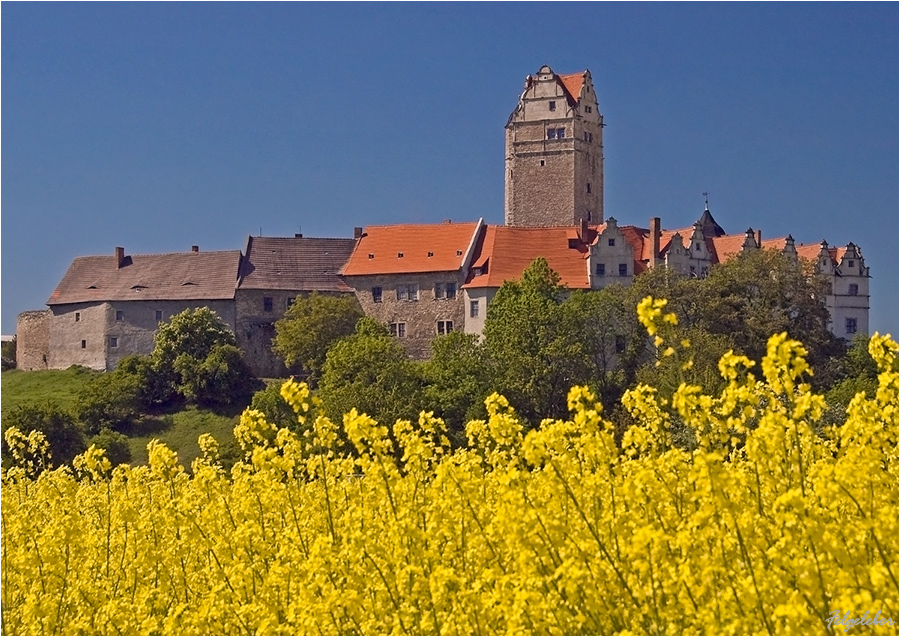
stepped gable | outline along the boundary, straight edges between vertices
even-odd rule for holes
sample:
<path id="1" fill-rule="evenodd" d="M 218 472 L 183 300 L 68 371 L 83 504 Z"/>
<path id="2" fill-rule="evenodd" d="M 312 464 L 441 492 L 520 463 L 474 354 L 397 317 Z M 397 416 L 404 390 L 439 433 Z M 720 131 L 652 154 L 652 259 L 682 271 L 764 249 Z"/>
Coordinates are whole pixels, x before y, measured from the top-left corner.
<path id="1" fill-rule="evenodd" d="M 498 288 L 507 280 L 518 280 L 524 271 L 535 259 L 542 257 L 546 259 L 550 267 L 560 275 L 560 284 L 572 289 L 590 289 L 585 260 L 589 258 L 589 245 L 596 241 L 597 234 L 606 226 L 590 227 L 583 238 L 579 238 L 578 229 L 570 226 L 533 228 L 505 226 L 489 226 L 477 247 L 465 288 Z"/>
<path id="2" fill-rule="evenodd" d="M 404 224 L 366 227 L 352 254 L 340 273 L 344 276 L 423 273 L 456 271 L 464 266 L 467 254 L 477 238 L 476 231 L 483 225 L 480 221 L 459 223 L 445 222 L 440 224 Z"/>
<path id="3" fill-rule="evenodd" d="M 339 278 L 338 273 L 350 257 L 356 243 L 355 239 L 343 238 L 269 237 L 251 237 L 247 241 L 238 288 L 252 290 L 296 290 L 330 292 L 351 292 L 352 288 Z"/>
<path id="4" fill-rule="evenodd" d="M 49 306 L 72 303 L 115 301 L 169 300 L 233 300 L 241 259 L 241 251 L 194 252 L 125 256 L 122 249 L 116 255 L 76 257 L 47 302 Z"/>

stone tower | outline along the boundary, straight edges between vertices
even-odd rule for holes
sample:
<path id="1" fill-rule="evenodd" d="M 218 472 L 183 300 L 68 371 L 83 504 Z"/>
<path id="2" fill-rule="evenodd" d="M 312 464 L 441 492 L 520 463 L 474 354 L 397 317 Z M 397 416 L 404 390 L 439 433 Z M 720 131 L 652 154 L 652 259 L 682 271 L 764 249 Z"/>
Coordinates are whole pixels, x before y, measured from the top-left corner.
<path id="1" fill-rule="evenodd" d="M 602 133 L 603 123 L 589 71 L 568 75 L 557 75 L 546 64 L 534 75 L 527 76 L 523 92 L 506 125 L 505 166 L 505 224 L 513 226 L 562 226 L 577 225 L 584 221 L 595 225 L 603 222 L 604 180 Z"/>

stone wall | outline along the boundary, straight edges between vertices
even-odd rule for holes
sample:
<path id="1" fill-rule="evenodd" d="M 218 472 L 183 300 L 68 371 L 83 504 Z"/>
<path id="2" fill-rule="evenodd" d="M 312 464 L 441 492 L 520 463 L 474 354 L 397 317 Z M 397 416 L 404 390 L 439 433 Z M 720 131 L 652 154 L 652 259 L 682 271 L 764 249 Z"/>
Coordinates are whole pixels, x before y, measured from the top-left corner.
<path id="1" fill-rule="evenodd" d="M 50 343 L 49 334 L 51 314 L 49 310 L 24 311 L 17 316 L 16 350 L 17 369 L 28 370 L 34 370 L 47 369 L 50 357 Z"/>
<path id="2" fill-rule="evenodd" d="M 236 318 L 236 327 L 235 331 L 239 347 L 241 348 L 250 367 L 257 376 L 272 378 L 283 378 L 290 373 L 282 358 L 272 352 L 272 341 L 276 334 L 274 324 L 281 319 L 295 298 L 309 296 L 309 291 L 289 290 L 256 290 L 239 288 L 235 295 Z"/>
<path id="3" fill-rule="evenodd" d="M 394 323 L 396 334 L 412 358 L 425 359 L 431 355 L 430 342 L 438 335 L 439 327 L 438 322 L 443 322 L 445 331 L 448 321 L 452 322 L 452 330 L 465 330 L 464 295 L 461 289 L 464 280 L 459 271 L 432 273 L 360 276 L 346 277 L 349 284 L 355 288 L 357 298 L 365 314 L 372 317 L 389 326 Z M 456 288 L 454 299 L 435 298 L 435 284 L 452 283 Z M 402 300 L 398 298 L 397 286 L 414 286 L 418 291 L 418 300 Z M 381 301 L 373 292 L 373 288 L 381 288 Z"/>
<path id="4" fill-rule="evenodd" d="M 113 370 L 123 357 L 134 354 L 146 355 L 152 352 L 158 324 L 187 309 L 208 307 L 218 315 L 229 328 L 234 329 L 234 302 L 229 300 L 193 301 L 125 301 L 55 305 L 51 310 L 50 329 L 50 353 L 49 368 L 63 369 L 76 364 L 100 370 Z"/>

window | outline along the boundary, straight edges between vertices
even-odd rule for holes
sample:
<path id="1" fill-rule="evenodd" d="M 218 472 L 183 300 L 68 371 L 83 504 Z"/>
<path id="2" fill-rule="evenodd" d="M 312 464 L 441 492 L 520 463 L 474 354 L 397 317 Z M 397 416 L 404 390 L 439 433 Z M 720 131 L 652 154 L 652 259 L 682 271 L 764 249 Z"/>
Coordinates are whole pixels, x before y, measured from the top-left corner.
<path id="1" fill-rule="evenodd" d="M 435 286 L 434 295 L 435 299 L 455 299 L 456 295 L 456 284 L 452 282 L 446 283 L 436 283 Z"/>
<path id="2" fill-rule="evenodd" d="M 853 260 L 849 260 L 848 263 L 848 267 L 852 267 L 851 268 L 855 266 L 855 261 Z"/>
<path id="3" fill-rule="evenodd" d="M 372 295 L 372 299 L 374 303 L 382 303 L 382 289 L 379 285 L 371 288 Z"/>
<path id="4" fill-rule="evenodd" d="M 124 321 L 124 311 L 118 310 L 115 314 L 115 320 L 118 321 Z"/>
<path id="5" fill-rule="evenodd" d="M 548 129 L 547 132 L 547 139 L 555 139 L 556 137 L 556 129 Z"/>
<path id="6" fill-rule="evenodd" d="M 565 137 L 565 128 L 557 128 L 556 130 L 556 134 L 558 139 L 564 139 Z"/>
<path id="7" fill-rule="evenodd" d="M 605 264 L 601 263 L 597 263 L 596 266 L 596 275 L 599 276 L 605 276 Z"/>
<path id="8" fill-rule="evenodd" d="M 81 318 L 80 312 L 75 312 L 74 317 L 75 322 L 80 322 L 80 318 Z"/>
<path id="9" fill-rule="evenodd" d="M 418 301 L 418 286 L 414 284 L 409 285 L 399 285 L 396 289 L 397 300 Z"/>
<path id="10" fill-rule="evenodd" d="M 160 310 L 156 310 L 155 313 L 155 319 L 158 323 L 159 322 L 163 320 L 163 312 Z"/>
<path id="11" fill-rule="evenodd" d="M 263 309 L 265 312 L 269 312 L 273 311 L 273 301 L 272 297 L 263 297 Z"/>
<path id="12" fill-rule="evenodd" d="M 479 318 L 479 300 L 474 300 L 470 302 L 470 318 Z"/>
<path id="13" fill-rule="evenodd" d="M 619 276 L 622 277 L 627 276 L 627 264 L 623 263 L 618 265 Z"/>
<path id="14" fill-rule="evenodd" d="M 591 107 L 586 105 L 584 108 L 586 113 L 590 113 L 592 112 L 592 108 Z"/>
<path id="15" fill-rule="evenodd" d="M 858 295 L 859 290 L 858 288 L 858 284 L 850 284 L 849 287 L 849 295 L 855 296 Z"/>
<path id="16" fill-rule="evenodd" d="M 117 337 L 110 337 L 109 340 L 109 347 L 112 348 L 117 348 L 118 344 L 118 342 Z"/>
<path id="17" fill-rule="evenodd" d="M 589 195 L 592 191 L 591 184 L 589 181 L 586 185 L 586 191 Z"/>
<path id="18" fill-rule="evenodd" d="M 699 243 L 695 243 L 695 249 L 698 251 L 702 250 L 701 249 L 701 243 L 697 242 Z"/>
<path id="19" fill-rule="evenodd" d="M 584 134 L 584 141 L 589 142 L 587 143 L 592 143 L 593 139 L 592 137 L 592 133 L 585 131 Z"/>
<path id="20" fill-rule="evenodd" d="M 437 334 L 442 335 L 449 334 L 453 329 L 453 321 L 446 320 L 448 321 L 437 321 Z"/>
<path id="21" fill-rule="evenodd" d="M 550 102 L 549 100 L 548 106 L 550 111 L 555 111 L 556 109 L 556 101 L 552 100 Z"/>
<path id="22" fill-rule="evenodd" d="M 857 331 L 857 318 L 846 318 L 845 322 L 846 334 L 855 334 Z"/>
<path id="23" fill-rule="evenodd" d="M 406 323 L 402 322 L 397 322 L 395 323 L 390 323 L 389 327 L 390 333 L 393 337 L 404 338 L 406 335 Z"/>
<path id="24" fill-rule="evenodd" d="M 545 166 L 545 160 L 541 159 L 539 163 L 540 166 L 543 167 Z"/>
<path id="25" fill-rule="evenodd" d="M 617 353 L 625 352 L 626 347 L 626 340 L 624 336 L 618 335 L 615 338 L 615 349 Z"/>
<path id="26" fill-rule="evenodd" d="M 615 240 L 614 238 L 610 238 L 609 240 L 608 238 L 608 246 L 613 247 L 617 244 L 615 244 Z"/>
<path id="27" fill-rule="evenodd" d="M 84 349 L 86 348 L 86 340 L 81 340 L 81 348 Z"/>

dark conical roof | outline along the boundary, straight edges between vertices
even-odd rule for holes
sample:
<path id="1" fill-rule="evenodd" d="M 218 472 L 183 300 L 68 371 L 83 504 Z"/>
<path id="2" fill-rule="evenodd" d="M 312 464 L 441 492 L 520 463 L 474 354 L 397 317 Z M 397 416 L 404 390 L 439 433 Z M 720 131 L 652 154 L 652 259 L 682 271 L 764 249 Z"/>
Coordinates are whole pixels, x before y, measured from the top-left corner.
<path id="1" fill-rule="evenodd" d="M 726 232 L 715 220 L 707 207 L 699 219 L 698 222 L 702 228 L 703 233 L 706 238 L 725 236 Z"/>

